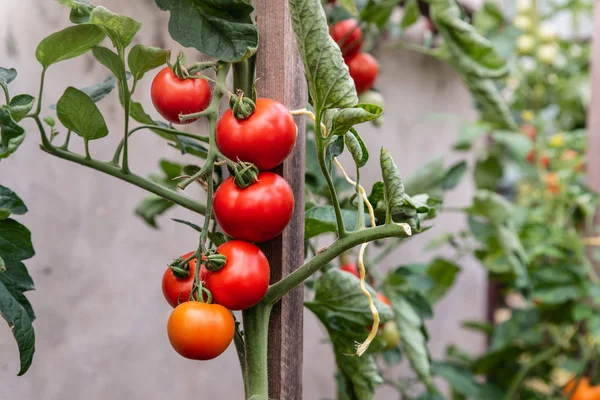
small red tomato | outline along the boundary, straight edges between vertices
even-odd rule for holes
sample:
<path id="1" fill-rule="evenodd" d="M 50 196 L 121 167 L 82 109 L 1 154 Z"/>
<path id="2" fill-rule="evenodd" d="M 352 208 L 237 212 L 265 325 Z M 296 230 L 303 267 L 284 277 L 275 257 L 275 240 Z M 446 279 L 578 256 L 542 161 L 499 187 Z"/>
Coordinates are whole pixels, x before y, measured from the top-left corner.
<path id="1" fill-rule="evenodd" d="M 523 133 L 525 133 L 528 138 L 532 141 L 534 141 L 537 135 L 537 130 L 535 126 L 531 124 L 523 124 L 520 128 Z"/>
<path id="2" fill-rule="evenodd" d="M 167 328 L 169 340 L 174 349 L 183 357 L 195 360 L 210 360 L 222 354 L 230 344 L 233 338 L 235 329 L 235 321 L 230 311 L 221 305 L 201 303 L 195 300 L 178 305 L 173 311 L 169 319 Z"/>
<path id="3" fill-rule="evenodd" d="M 349 273 L 359 278 L 360 278 L 360 273 L 359 273 L 357 265 L 353 263 L 347 263 L 340 267 L 341 270 Z"/>
<path id="4" fill-rule="evenodd" d="M 527 155 L 526 159 L 529 164 L 535 165 L 536 161 L 536 155 L 534 150 L 531 150 Z M 544 154 L 540 157 L 539 161 L 542 165 L 543 167 L 547 169 L 549 167 L 550 163 L 550 158 L 546 155 Z"/>
<path id="5" fill-rule="evenodd" d="M 351 57 L 360 52 L 363 44 L 363 34 L 358 21 L 352 18 L 349 18 L 341 21 L 330 27 L 330 34 L 333 39 L 339 46 L 344 57 Z"/>
<path id="6" fill-rule="evenodd" d="M 202 267 L 202 278 L 207 289 L 211 292 L 213 301 L 231 310 L 244 310 L 258 303 L 264 296 L 268 288 L 270 275 L 270 269 L 268 261 L 263 252 L 256 246 L 250 243 L 238 240 L 232 240 L 218 247 L 218 252 L 227 258 L 225 266 L 217 271 L 209 271 Z"/>
<path id="7" fill-rule="evenodd" d="M 213 203 L 215 219 L 226 234 L 234 238 L 250 242 L 263 242 L 278 236 L 284 229 L 291 219 L 294 207 L 294 197 L 290 186 L 283 177 L 271 172 L 262 172 L 258 174 L 257 182 L 243 189 L 236 186 L 232 177 L 227 178 L 219 187 L 215 194 Z"/>
<path id="8" fill-rule="evenodd" d="M 356 89 L 358 94 L 362 93 L 372 88 L 379 74 L 379 66 L 377 60 L 369 54 L 365 53 L 360 53 L 346 60 L 349 70 L 350 75 L 354 81 Z"/>
<path id="9" fill-rule="evenodd" d="M 193 285 L 195 270 L 196 270 L 197 260 L 193 259 L 188 263 L 189 269 L 189 273 L 187 277 L 179 278 L 173 272 L 170 267 L 167 268 L 163 276 L 162 283 L 162 289 L 164 296 L 167 301 L 173 308 L 177 307 L 180 303 L 187 302 L 189 299 L 191 290 Z M 183 259 L 186 259 L 195 252 L 191 252 L 180 257 Z"/>
<path id="10" fill-rule="evenodd" d="M 377 298 L 383 303 L 389 306 L 392 306 L 392 304 L 388 297 L 383 294 L 384 293 L 378 292 L 377 294 Z"/>
<path id="11" fill-rule="evenodd" d="M 296 142 L 297 130 L 294 120 L 289 110 L 283 104 L 271 99 L 261 98 L 256 100 L 256 107 L 254 113 L 248 118 L 241 120 L 236 119 L 230 109 L 225 112 L 217 125 L 216 140 L 219 150 L 227 157 L 235 161 L 239 160 L 255 164 L 259 170 L 270 170 L 283 162 L 291 152 Z"/>
<path id="12" fill-rule="evenodd" d="M 209 105 L 211 98 L 211 88 L 207 81 L 203 79 L 181 79 L 177 77 L 169 67 L 165 67 L 157 74 L 152 83 L 151 90 L 151 96 L 153 104 L 156 109 L 164 118 L 170 122 L 178 124 L 182 123 L 179 118 L 180 114 L 189 114 L 199 112 L 205 110 Z M 195 120 L 189 120 L 184 123 L 190 123 Z"/>

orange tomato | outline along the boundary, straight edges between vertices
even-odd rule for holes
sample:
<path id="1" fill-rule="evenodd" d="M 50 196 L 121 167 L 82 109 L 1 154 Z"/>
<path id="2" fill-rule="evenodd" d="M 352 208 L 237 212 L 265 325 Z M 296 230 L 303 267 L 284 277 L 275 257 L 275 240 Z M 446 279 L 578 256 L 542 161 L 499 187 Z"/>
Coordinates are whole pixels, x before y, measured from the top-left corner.
<path id="1" fill-rule="evenodd" d="M 600 400 L 600 386 L 591 386 L 589 380 L 586 376 L 580 379 L 580 380 L 575 391 L 572 394 L 569 400 Z M 564 396 L 568 396 L 572 391 L 578 379 L 574 378 L 564 387 L 562 392 Z"/>
<path id="2" fill-rule="evenodd" d="M 392 305 L 392 304 L 388 297 L 383 294 L 380 292 L 377 293 L 377 298 L 383 303 L 391 307 Z"/>
<path id="3" fill-rule="evenodd" d="M 553 194 L 556 194 L 560 192 L 560 181 L 558 176 L 555 172 L 551 172 L 546 174 L 543 178 L 543 180 L 549 192 Z"/>

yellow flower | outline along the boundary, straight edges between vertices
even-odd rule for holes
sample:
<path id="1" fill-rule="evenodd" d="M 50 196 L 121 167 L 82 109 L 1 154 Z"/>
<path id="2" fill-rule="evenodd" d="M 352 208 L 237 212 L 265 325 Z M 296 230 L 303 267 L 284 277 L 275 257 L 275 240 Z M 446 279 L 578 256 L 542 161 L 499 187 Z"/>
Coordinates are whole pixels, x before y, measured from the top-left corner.
<path id="1" fill-rule="evenodd" d="M 550 146 L 555 148 L 562 147 L 564 144 L 564 135 L 561 133 L 557 133 L 559 134 L 556 134 L 551 137 L 549 142 Z"/>
<path id="2" fill-rule="evenodd" d="M 522 119 L 526 122 L 530 122 L 534 120 L 535 116 L 534 112 L 530 110 L 524 110 L 521 114 Z"/>

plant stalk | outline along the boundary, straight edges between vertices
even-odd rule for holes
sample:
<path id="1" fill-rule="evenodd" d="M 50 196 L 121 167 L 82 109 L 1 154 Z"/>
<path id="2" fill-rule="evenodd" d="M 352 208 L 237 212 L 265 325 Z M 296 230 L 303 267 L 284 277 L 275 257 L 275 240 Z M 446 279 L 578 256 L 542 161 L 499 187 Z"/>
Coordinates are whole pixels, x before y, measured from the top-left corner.
<path id="1" fill-rule="evenodd" d="M 245 341 L 245 362 L 244 367 L 245 399 L 268 400 L 268 331 L 269 319 L 272 305 L 260 303 L 249 309 L 243 311 L 243 321 Z"/>

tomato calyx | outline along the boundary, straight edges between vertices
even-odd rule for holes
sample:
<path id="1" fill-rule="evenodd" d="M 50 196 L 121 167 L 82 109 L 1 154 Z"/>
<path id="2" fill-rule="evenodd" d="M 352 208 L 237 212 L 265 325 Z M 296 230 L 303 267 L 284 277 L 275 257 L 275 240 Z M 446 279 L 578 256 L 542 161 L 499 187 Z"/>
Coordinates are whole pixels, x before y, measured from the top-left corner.
<path id="1" fill-rule="evenodd" d="M 234 184 L 238 187 L 243 189 L 248 187 L 255 183 L 258 179 L 259 170 L 254 164 L 246 162 L 240 161 L 232 166 L 234 178 Z"/>
<path id="2" fill-rule="evenodd" d="M 232 94 L 230 98 L 230 107 L 233 113 L 233 116 L 238 120 L 243 120 L 249 118 L 254 112 L 256 108 L 255 102 L 249 97 L 245 96 L 244 92 L 238 89 L 236 94 Z"/>
<path id="3" fill-rule="evenodd" d="M 189 262 L 191 259 L 184 260 L 181 256 L 172 262 L 169 267 L 175 276 L 180 279 L 186 278 L 190 275 L 189 266 Z"/>
<path id="4" fill-rule="evenodd" d="M 206 256 L 205 268 L 209 271 L 215 272 L 220 270 L 226 265 L 227 261 L 227 257 L 219 253 L 215 250 L 211 250 Z"/>
<path id="5" fill-rule="evenodd" d="M 209 62 L 200 62 L 196 63 L 186 66 L 186 59 L 184 54 L 180 51 L 177 56 L 175 63 L 171 63 L 168 59 L 167 62 L 168 66 L 179 79 L 205 79 L 195 76 L 200 74 L 198 73 L 203 70 L 216 67 L 216 63 L 211 61 Z"/>

